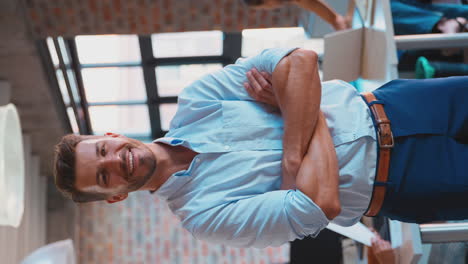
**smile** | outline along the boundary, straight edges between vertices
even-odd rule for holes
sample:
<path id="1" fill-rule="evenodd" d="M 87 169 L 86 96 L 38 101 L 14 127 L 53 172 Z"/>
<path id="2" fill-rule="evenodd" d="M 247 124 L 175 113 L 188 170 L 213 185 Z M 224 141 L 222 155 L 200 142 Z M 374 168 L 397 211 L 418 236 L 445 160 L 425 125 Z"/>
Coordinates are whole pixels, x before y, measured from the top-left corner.
<path id="1" fill-rule="evenodd" d="M 131 150 L 132 149 L 128 149 L 127 156 L 127 162 L 128 174 L 132 176 L 135 168 L 134 155 Z"/>

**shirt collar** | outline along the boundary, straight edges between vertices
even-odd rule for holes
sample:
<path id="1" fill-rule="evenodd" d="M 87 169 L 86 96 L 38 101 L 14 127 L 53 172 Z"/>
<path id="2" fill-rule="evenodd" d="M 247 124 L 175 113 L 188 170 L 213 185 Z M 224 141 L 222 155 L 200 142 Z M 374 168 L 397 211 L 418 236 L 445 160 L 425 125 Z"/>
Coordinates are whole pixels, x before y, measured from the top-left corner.
<path id="1" fill-rule="evenodd" d="M 163 138 L 159 138 L 153 141 L 153 143 L 162 143 L 173 146 L 184 145 L 188 143 L 184 140 L 179 138 L 167 137 L 161 137 Z"/>
<path id="2" fill-rule="evenodd" d="M 150 193 L 155 193 L 159 196 L 164 199 L 168 199 L 170 195 L 176 191 L 186 183 L 190 180 L 188 172 L 192 169 L 193 162 L 187 170 L 178 171 L 170 176 L 158 189 L 154 191 L 150 191 Z M 185 147 L 191 148 L 187 141 L 179 138 L 167 137 L 163 137 L 157 139 L 152 142 L 155 143 L 161 143 L 166 144 L 172 146 L 177 146 L 181 145 Z"/>

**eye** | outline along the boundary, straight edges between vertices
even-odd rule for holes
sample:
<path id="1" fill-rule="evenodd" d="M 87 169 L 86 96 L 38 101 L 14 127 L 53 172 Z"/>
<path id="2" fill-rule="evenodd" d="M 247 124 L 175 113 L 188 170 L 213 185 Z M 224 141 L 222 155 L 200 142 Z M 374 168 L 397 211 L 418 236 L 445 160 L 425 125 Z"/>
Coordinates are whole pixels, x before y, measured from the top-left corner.
<path id="1" fill-rule="evenodd" d="M 103 182 L 106 187 L 108 184 L 108 178 L 106 173 L 104 172 L 102 172 L 101 175 L 102 182 Z"/>
<path id="2" fill-rule="evenodd" d="M 100 150 L 100 154 L 103 156 L 105 156 L 107 152 L 106 153 L 105 145 L 102 145 Z"/>

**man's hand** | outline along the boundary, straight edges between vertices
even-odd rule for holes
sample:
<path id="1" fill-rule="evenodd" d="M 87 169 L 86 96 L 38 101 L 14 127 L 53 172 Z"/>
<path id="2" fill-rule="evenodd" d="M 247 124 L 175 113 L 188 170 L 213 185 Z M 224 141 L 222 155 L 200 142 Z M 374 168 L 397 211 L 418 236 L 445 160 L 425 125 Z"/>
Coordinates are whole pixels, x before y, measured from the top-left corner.
<path id="1" fill-rule="evenodd" d="M 272 78 L 270 74 L 266 72 L 260 72 L 254 68 L 247 72 L 247 77 L 249 82 L 244 83 L 244 87 L 250 96 L 257 101 L 268 104 L 273 106 L 278 107 L 278 104 L 275 97 L 272 86 L 271 82 Z"/>
<path id="2" fill-rule="evenodd" d="M 332 25 L 335 30 L 340 31 L 338 30 L 343 30 L 347 29 L 351 27 L 351 21 L 350 17 L 346 17 L 339 15 L 337 15 Z"/>
<path id="3" fill-rule="evenodd" d="M 306 155 L 303 160 L 296 178 L 297 189 L 301 191 L 316 203 L 322 210 L 330 221 L 341 213 L 341 203 L 339 197 L 339 170 L 337 157 L 332 139 L 324 115 L 320 112 L 315 131 Z"/>
<path id="4" fill-rule="evenodd" d="M 281 190 L 285 190 L 296 189 L 296 180 L 302 161 L 300 161 L 296 159 L 288 161 L 284 160 L 288 157 L 284 157 L 282 163 L 282 183 L 280 187 Z"/>
<path id="5" fill-rule="evenodd" d="M 391 264 L 396 263 L 396 260 L 395 251 L 391 246 L 391 244 L 387 241 L 381 238 L 379 234 L 374 230 L 372 230 L 375 236 L 371 240 L 372 245 L 370 249 L 370 253 L 373 254 L 380 264 Z"/>

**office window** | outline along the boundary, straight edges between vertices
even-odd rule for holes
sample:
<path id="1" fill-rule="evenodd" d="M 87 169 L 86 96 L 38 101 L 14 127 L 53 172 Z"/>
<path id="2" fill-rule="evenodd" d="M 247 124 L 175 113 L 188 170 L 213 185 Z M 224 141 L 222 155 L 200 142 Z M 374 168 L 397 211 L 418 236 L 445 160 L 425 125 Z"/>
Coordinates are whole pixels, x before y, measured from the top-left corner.
<path id="1" fill-rule="evenodd" d="M 150 126 L 148 108 L 145 104 L 139 105 L 116 105 L 94 106 L 88 107 L 94 134 L 101 135 L 107 132 L 113 132 L 126 135 L 137 134 L 144 136 L 150 136 Z"/>
<path id="2" fill-rule="evenodd" d="M 301 27 L 293 27 L 291 28 L 277 28 L 255 29 L 247 29 L 242 31 L 242 56 L 247 57 L 255 55 L 259 53 L 263 50 L 268 48 L 281 47 L 289 48 L 290 47 L 301 47 L 304 45 L 305 37 L 304 29 Z"/>
<path id="3" fill-rule="evenodd" d="M 148 36 L 126 35 L 96 35 L 78 36 L 74 38 L 48 38 L 43 44 L 49 63 L 54 70 L 53 78 L 63 101 L 71 130 L 76 133 L 101 135 L 107 132 L 115 132 L 147 142 L 164 135 L 177 109 L 177 97 L 184 88 L 197 79 L 206 74 L 220 69 L 225 65 L 232 63 L 240 56 L 240 44 L 225 51 L 226 40 L 240 38 L 240 34 L 229 35 L 219 31 L 205 31 L 199 32 L 167 33 Z"/>
<path id="4" fill-rule="evenodd" d="M 143 72 L 141 67 L 104 67 L 102 68 L 86 68 L 82 70 L 83 83 L 87 100 L 89 103 L 100 102 L 112 102 L 135 101 L 141 101 L 146 104 L 146 90 L 144 81 Z"/>
<path id="5" fill-rule="evenodd" d="M 84 36 L 78 36 L 75 38 L 79 62 L 82 64 L 92 64 L 115 63 L 139 63 L 141 59 L 138 40 L 138 36 L 134 35 L 107 35 L 93 36 L 88 35 Z"/>
<path id="6" fill-rule="evenodd" d="M 158 89 L 159 96 L 176 96 L 186 87 L 204 75 L 215 71 L 223 68 L 222 63 L 208 63 L 206 64 L 196 64 L 180 65 L 162 66 L 156 67 L 156 77 Z"/>
<path id="7" fill-rule="evenodd" d="M 161 126 L 163 130 L 168 130 L 170 125 L 170 122 L 176 113 L 177 109 L 177 104 L 161 104 L 159 107 L 161 115 Z"/>
<path id="8" fill-rule="evenodd" d="M 154 56 L 157 58 L 182 57 L 203 56 L 221 56 L 223 52 L 223 32 L 219 31 L 202 31 L 198 32 L 165 33 L 152 34 L 152 45 Z"/>

